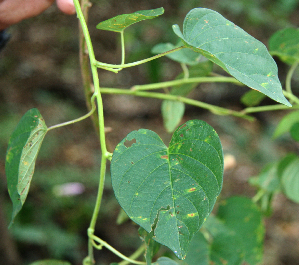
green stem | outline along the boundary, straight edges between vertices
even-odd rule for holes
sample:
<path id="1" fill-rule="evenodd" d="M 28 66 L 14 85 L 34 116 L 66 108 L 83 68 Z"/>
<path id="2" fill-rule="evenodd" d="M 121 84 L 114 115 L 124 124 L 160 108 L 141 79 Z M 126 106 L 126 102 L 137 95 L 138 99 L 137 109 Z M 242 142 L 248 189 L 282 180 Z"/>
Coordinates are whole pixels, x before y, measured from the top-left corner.
<path id="1" fill-rule="evenodd" d="M 91 116 L 94 112 L 96 108 L 94 100 L 94 98 L 96 97 L 92 96 L 91 101 L 91 109 L 88 113 L 81 117 L 70 121 L 66 122 L 51 126 L 52 127 L 48 127 L 47 131 L 51 131 L 50 130 L 65 126 L 76 123 L 77 122 L 79 122 Z"/>
<path id="2" fill-rule="evenodd" d="M 121 38 L 121 46 L 122 56 L 121 65 L 124 65 L 125 63 L 125 50 L 124 35 L 124 31 L 122 31 L 120 32 Z"/>
<path id="3" fill-rule="evenodd" d="M 285 96 L 291 100 L 292 102 L 297 104 L 298 105 L 299 105 L 299 101 L 298 96 L 297 98 L 294 94 L 290 93 L 287 92 L 283 90 L 283 92 L 284 96 Z"/>
<path id="4" fill-rule="evenodd" d="M 101 152 L 102 156 L 101 163 L 100 177 L 98 190 L 97 199 L 93 214 L 89 228 L 88 232 L 89 238 L 93 233 L 95 228 L 96 222 L 100 208 L 103 193 L 105 176 L 106 170 L 106 164 L 107 158 L 111 157 L 111 154 L 107 150 L 105 136 L 104 120 L 103 105 L 100 88 L 98 75 L 95 56 L 87 25 L 83 14 L 80 5 L 79 0 L 74 0 L 74 4 L 76 9 L 78 19 L 80 20 L 81 25 L 89 55 L 92 76 L 93 80 L 94 88 L 94 95 L 97 99 L 99 126 L 99 132 L 101 148 Z M 88 248 L 88 254 L 90 262 L 94 262 L 92 242 L 90 238 Z"/>
<path id="5" fill-rule="evenodd" d="M 136 85 L 131 88 L 133 90 L 151 90 L 163 88 L 167 87 L 178 86 L 183 84 L 192 83 L 198 83 L 225 82 L 234 83 L 239 85 L 243 85 L 243 84 L 239 82 L 239 81 L 232 77 L 227 77 L 223 76 L 219 77 L 218 76 L 216 77 L 204 77 L 186 78 L 175 80 L 151 84 L 141 85 Z"/>
<path id="6" fill-rule="evenodd" d="M 175 52 L 184 48 L 187 48 L 183 46 L 180 47 L 176 48 L 171 50 L 145 59 L 131 63 L 117 65 L 115 64 L 110 64 L 104 63 L 97 61 L 95 61 L 95 65 L 96 67 L 112 71 L 113 69 L 116 73 L 117 72 L 124 68 L 127 68 L 139 65 L 164 56 L 170 53 Z"/>
<path id="7" fill-rule="evenodd" d="M 90 236 L 92 240 L 97 242 L 101 245 L 96 245 L 93 241 L 93 246 L 100 249 L 104 246 L 105 247 L 122 259 L 128 261 L 129 263 L 138 264 L 146 264 L 145 262 L 137 261 L 132 259 L 128 257 L 127 257 L 118 251 L 106 242 L 98 237 L 93 235 Z"/>
<path id="8" fill-rule="evenodd" d="M 189 77 L 189 70 L 186 64 L 185 63 L 181 63 L 181 65 L 184 75 L 184 79 L 188 79 Z"/>
<path id="9" fill-rule="evenodd" d="M 291 80 L 295 70 L 299 63 L 299 61 L 295 61 L 297 62 L 293 63 L 287 74 L 286 79 L 286 91 L 291 94 L 292 94 L 291 85 Z"/>
<path id="10" fill-rule="evenodd" d="M 122 94 L 138 96 L 143 97 L 154 98 L 166 100 L 178 101 L 208 110 L 215 114 L 222 115 L 232 115 L 238 117 L 244 118 L 248 120 L 253 121 L 254 119 L 253 117 L 246 115 L 243 113 L 227 109 L 202 102 L 192 99 L 180 96 L 173 95 L 169 94 L 161 93 L 148 92 L 132 90 L 121 89 L 111 88 L 101 88 L 101 92 L 104 94 Z"/>
<path id="11" fill-rule="evenodd" d="M 143 243 L 129 258 L 134 260 L 138 258 L 138 257 L 144 253 L 145 249 L 145 245 Z M 126 265 L 130 263 L 129 261 L 125 260 L 121 262 L 117 265 Z"/>
<path id="12" fill-rule="evenodd" d="M 279 110 L 292 109 L 289 107 L 281 104 L 277 104 L 275 105 L 266 106 L 254 107 L 250 107 L 246 108 L 241 112 L 245 114 L 252 113 L 260 112 L 271 111 Z M 299 105 L 294 105 L 296 106 L 291 107 L 296 109 L 299 108 Z"/>

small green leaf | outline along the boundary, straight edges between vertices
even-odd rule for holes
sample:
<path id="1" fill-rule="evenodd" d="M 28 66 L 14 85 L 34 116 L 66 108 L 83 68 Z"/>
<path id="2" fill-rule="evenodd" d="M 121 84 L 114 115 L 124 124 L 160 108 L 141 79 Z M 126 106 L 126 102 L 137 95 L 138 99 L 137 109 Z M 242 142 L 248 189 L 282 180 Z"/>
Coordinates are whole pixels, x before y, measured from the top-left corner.
<path id="1" fill-rule="evenodd" d="M 163 7 L 151 10 L 144 10 L 133 12 L 135 13 L 119 15 L 115 17 L 111 18 L 100 23 L 96 26 L 97 29 L 111 31 L 117 32 L 121 32 L 131 25 L 144 20 L 152 19 L 163 14 L 164 12 L 164 11 Z"/>
<path id="2" fill-rule="evenodd" d="M 186 48 L 180 50 L 166 55 L 166 56 L 174 61 L 181 63 L 183 63 L 189 65 L 195 65 L 199 63 L 199 60 L 201 56 L 199 53 L 195 52 L 192 49 Z M 176 46 L 170 43 L 161 43 L 156 45 L 152 48 L 152 53 L 157 54 L 163 53 L 181 46 L 184 44 L 182 43 Z"/>
<path id="3" fill-rule="evenodd" d="M 186 255 L 189 244 L 193 236 L 199 229 L 212 210 L 222 187 L 223 171 L 223 156 L 222 147 L 218 135 L 212 127 L 203 121 L 191 120 L 181 126 L 174 132 L 168 149 L 157 134 L 150 130 L 142 129 L 130 133 L 119 143 L 115 149 L 111 163 L 111 172 L 112 184 L 116 198 L 129 217 L 148 232 L 154 231 L 153 239 L 171 249 L 179 259 L 183 259 Z"/>
<path id="4" fill-rule="evenodd" d="M 26 199 L 35 167 L 35 162 L 42 142 L 47 131 L 47 127 L 41 115 L 37 109 L 31 109 L 23 116 L 10 138 L 7 151 L 5 169 L 7 179 L 8 191 L 13 204 L 13 210 L 11 224 L 19 211 L 20 211 Z"/>
<path id="5" fill-rule="evenodd" d="M 139 235 L 146 247 L 146 250 L 144 255 L 145 257 L 146 263 L 150 265 L 153 257 L 157 253 L 160 248 L 161 245 L 155 241 L 153 239 L 153 231 L 150 232 L 152 233 L 148 233 L 145 229 L 144 230 L 141 226 L 138 230 Z"/>
<path id="6" fill-rule="evenodd" d="M 182 33 L 178 25 L 174 25 L 173 29 L 176 35 L 182 39 L 186 46 L 200 53 L 213 62 L 217 64 L 238 80 L 251 88 L 259 91 L 276 101 L 291 107 L 291 105 L 284 96 L 282 92 L 282 88 L 278 76 L 278 71 L 276 63 L 268 52 L 264 44 L 263 44 L 238 27 L 215 11 L 203 8 L 195 8 L 190 11 L 185 18 Z"/>
<path id="7" fill-rule="evenodd" d="M 252 107 L 257 105 L 266 97 L 265 95 L 261 93 L 256 90 L 250 90 L 241 97 L 241 102 L 245 105 L 249 107 Z"/>
<path id="8" fill-rule="evenodd" d="M 299 122 L 299 111 L 293 111 L 284 116 L 277 126 L 273 136 L 274 139 L 284 134 L 285 133 L 290 131 L 293 125 Z"/>
<path id="9" fill-rule="evenodd" d="M 290 130 L 290 132 L 291 136 L 294 140 L 299 142 L 299 122 L 296 122 L 298 123 L 293 124 Z"/>
<path id="10" fill-rule="evenodd" d="M 178 263 L 171 259 L 167 257 L 161 257 L 154 263 L 152 264 L 155 265 L 178 265 Z"/>
<path id="11" fill-rule="evenodd" d="M 181 102 L 164 100 L 162 103 L 162 114 L 164 126 L 169 133 L 174 131 L 181 121 L 185 111 L 185 104 Z M 207 60 L 189 68 L 189 78 L 207 76 L 211 72 L 213 67 L 213 63 Z M 171 95 L 188 96 L 189 93 L 195 89 L 198 84 L 196 83 L 184 83 L 180 85 L 173 87 L 170 92 Z M 185 74 L 182 73 L 176 77 L 176 80 L 183 79 Z"/>
<path id="12" fill-rule="evenodd" d="M 221 219 L 227 227 L 231 229 L 238 236 L 239 240 L 242 245 L 245 252 L 245 261 L 249 264 L 258 264 L 261 262 L 263 254 L 263 244 L 265 232 L 261 213 L 257 206 L 250 199 L 243 197 L 231 197 L 221 203 L 218 212 L 217 217 Z"/>
<path id="13" fill-rule="evenodd" d="M 162 103 L 162 107 L 161 107 L 164 126 L 168 132 L 173 132 L 180 122 L 184 114 L 185 110 L 185 104 L 181 102 L 177 101 L 165 100 Z"/>
<path id="14" fill-rule="evenodd" d="M 298 194 L 299 186 L 299 159 L 297 156 L 294 160 L 293 157 L 284 169 L 281 176 L 281 183 L 283 188 L 282 188 L 285 195 L 291 200 L 297 203 L 299 203 L 299 192 Z"/>
<path id="15" fill-rule="evenodd" d="M 71 265 L 71 263 L 65 261 L 53 260 L 39 260 L 41 261 L 37 261 L 30 264 L 31 265 Z"/>
<path id="16" fill-rule="evenodd" d="M 287 28 L 282 30 L 281 30 L 272 35 L 272 36 L 269 41 L 269 50 L 272 56 L 278 56 L 281 60 L 282 61 L 289 64 L 292 64 L 299 60 L 299 29 L 291 28 Z"/>

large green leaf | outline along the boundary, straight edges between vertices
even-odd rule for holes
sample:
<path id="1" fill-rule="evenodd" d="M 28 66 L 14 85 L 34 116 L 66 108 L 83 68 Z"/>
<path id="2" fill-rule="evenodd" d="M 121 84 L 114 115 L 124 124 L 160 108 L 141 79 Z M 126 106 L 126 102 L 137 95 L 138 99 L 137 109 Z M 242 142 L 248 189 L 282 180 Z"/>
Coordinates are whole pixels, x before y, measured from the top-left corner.
<path id="1" fill-rule="evenodd" d="M 282 92 L 282 88 L 278 76 L 278 71 L 276 63 L 268 52 L 264 44 L 263 44 L 215 11 L 204 8 L 195 8 L 188 13 L 184 21 L 182 34 L 178 25 L 173 26 L 174 32 L 182 39 L 186 46 L 200 53 L 218 65 L 241 82 L 252 88 L 261 92 L 274 100 L 286 105 L 291 107 L 291 105 L 284 96 Z"/>
<path id="2" fill-rule="evenodd" d="M 289 64 L 293 64 L 294 62 L 299 61 L 299 29 L 291 28 L 287 28 L 277 32 L 273 35 L 272 36 L 269 41 L 269 49 L 270 53 L 274 56 L 278 56 L 282 61 Z"/>
<path id="3" fill-rule="evenodd" d="M 181 259 L 185 258 L 191 238 L 199 229 L 212 210 L 216 200 L 222 188 L 223 170 L 223 156 L 222 147 L 218 135 L 212 127 L 203 121 L 197 120 L 191 120 L 181 126 L 174 132 L 168 149 L 157 134 L 150 130 L 142 129 L 129 133 L 117 146 L 113 154 L 111 165 L 111 171 L 112 185 L 117 199 L 121 206 L 132 220 L 141 226 L 148 232 L 154 231 L 153 239 L 162 244 L 167 246 Z"/>
<path id="4" fill-rule="evenodd" d="M 258 264 L 262 261 L 263 249 L 263 244 L 265 231 L 262 218 L 262 214 L 256 205 L 250 199 L 243 197 L 232 197 L 224 201 L 223 201 L 219 208 L 217 216 L 222 220 L 227 227 L 234 231 L 244 249 L 245 253 L 245 261 L 251 265 Z"/>
<path id="5" fill-rule="evenodd" d="M 8 191 L 13 204 L 13 210 L 11 224 L 17 214 L 21 209 L 26 199 L 35 167 L 35 162 L 42 142 L 47 131 L 47 127 L 41 115 L 37 109 L 32 109 L 25 113 L 25 114 L 21 119 L 10 138 L 7 151 L 5 169 L 7 179 Z"/>
<path id="6" fill-rule="evenodd" d="M 163 7 L 151 10 L 145 10 L 137 11 L 133 13 L 129 14 L 122 14 L 104 21 L 98 24 L 96 27 L 98 29 L 117 32 L 121 32 L 131 25 L 144 20 L 151 19 L 152 19 L 163 14 L 164 12 L 164 11 Z"/>
<path id="7" fill-rule="evenodd" d="M 154 263 L 152 264 L 155 265 L 178 265 L 178 263 L 171 259 L 167 257 L 161 257 Z"/>

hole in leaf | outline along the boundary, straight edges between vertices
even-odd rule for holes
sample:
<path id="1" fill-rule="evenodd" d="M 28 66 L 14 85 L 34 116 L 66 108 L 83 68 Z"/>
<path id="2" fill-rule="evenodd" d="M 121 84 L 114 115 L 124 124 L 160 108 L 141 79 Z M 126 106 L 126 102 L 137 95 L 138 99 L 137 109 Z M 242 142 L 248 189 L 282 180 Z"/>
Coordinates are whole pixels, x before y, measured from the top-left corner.
<path id="1" fill-rule="evenodd" d="M 124 144 L 127 148 L 131 147 L 135 142 L 136 144 L 136 139 L 132 139 L 131 141 L 126 140 L 124 143 Z"/>

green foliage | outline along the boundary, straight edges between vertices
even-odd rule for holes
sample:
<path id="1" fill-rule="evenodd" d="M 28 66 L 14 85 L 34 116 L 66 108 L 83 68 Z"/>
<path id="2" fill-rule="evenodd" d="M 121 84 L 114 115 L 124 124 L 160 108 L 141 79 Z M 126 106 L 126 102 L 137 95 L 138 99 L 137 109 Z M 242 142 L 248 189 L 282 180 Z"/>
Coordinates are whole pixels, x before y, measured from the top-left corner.
<path id="1" fill-rule="evenodd" d="M 40 261 L 37 261 L 33 263 L 29 264 L 32 265 L 72 265 L 69 262 L 56 260 L 44 260 Z"/>
<path id="2" fill-rule="evenodd" d="M 9 194 L 13 203 L 12 223 L 26 200 L 35 166 L 35 162 L 40 148 L 47 131 L 80 121 L 92 115 L 97 107 L 99 134 L 101 149 L 101 162 L 98 195 L 88 231 L 88 257 L 84 259 L 83 264 L 88 265 L 94 264 L 93 248 L 101 250 L 104 246 L 127 262 L 141 264 L 135 261 L 145 250 L 145 260 L 147 265 L 189 265 L 258 264 L 262 261 L 263 244 L 265 229 L 263 223 L 262 213 L 271 213 L 271 201 L 276 193 L 282 192 L 292 201 L 299 203 L 299 157 L 294 154 L 287 155 L 279 161 L 267 165 L 260 174 L 249 181 L 259 190 L 252 200 L 244 197 L 230 197 L 219 204 L 217 216 L 210 215 L 222 188 L 224 164 L 222 146 L 216 131 L 204 121 L 190 120 L 175 130 L 183 117 L 186 104 L 204 108 L 218 115 L 233 115 L 243 118 L 251 118 L 246 114 L 260 110 L 276 110 L 292 106 L 284 95 L 298 108 L 299 100 L 291 91 L 291 78 L 298 63 L 298 29 L 285 29 L 274 34 L 270 40 L 271 53 L 292 66 L 287 76 L 285 93 L 283 93 L 276 64 L 264 45 L 215 11 L 203 8 L 195 8 L 188 13 L 184 21 L 182 34 L 177 24 L 173 26 L 173 30 L 183 44 L 174 45 L 169 43 L 158 44 L 151 51 L 157 55 L 125 65 L 125 50 L 123 32 L 129 26 L 143 20 L 152 19 L 163 14 L 164 9 L 145 10 L 117 16 L 97 24 L 98 29 L 121 33 L 122 64 L 116 65 L 103 63 L 96 60 L 85 19 L 78 0 L 74 0 L 78 17 L 82 27 L 91 64 L 81 66 L 88 81 L 91 75 L 94 82 L 87 85 L 88 89 L 92 87 L 95 91 L 87 91 L 87 99 L 90 103 L 90 111 L 80 118 L 48 128 L 38 110 L 34 108 L 25 114 L 13 133 L 9 141 L 5 167 Z M 144 129 L 131 132 L 117 145 L 113 153 L 107 152 L 103 106 L 101 94 L 106 92 L 113 94 L 124 94 L 163 99 L 162 112 L 165 127 L 168 132 L 174 131 L 168 148 L 154 131 Z M 138 231 L 144 245 L 129 258 L 125 256 L 94 234 L 105 185 L 106 165 L 111 160 L 111 179 L 115 196 L 123 210 L 118 221 L 122 222 L 129 218 L 142 227 Z M 135 86 L 130 89 L 100 88 L 97 67 L 116 73 L 125 68 L 139 65 L 163 56 L 181 64 L 183 71 L 173 81 Z M 243 96 L 240 101 L 249 107 L 240 112 L 220 107 L 186 97 L 202 82 L 227 82 L 240 85 L 240 82 L 254 89 Z M 299 111 L 294 111 L 284 117 L 277 127 L 273 137 L 278 137 L 289 131 L 294 141 L 299 141 Z M 77 240 L 72 234 L 63 233 L 60 229 L 53 228 L 50 233 L 64 240 L 54 241 L 51 245 L 53 252 L 61 247 L 65 249 Z M 27 238 L 29 232 L 33 241 L 47 241 L 49 236 L 45 232 L 29 226 L 16 233 L 19 237 Z M 164 256 L 152 263 L 153 258 L 160 248 L 160 244 L 167 246 L 181 261 L 176 261 Z M 279 105 L 256 107 L 266 95 L 285 106 Z M 213 63 L 217 64 L 235 78 L 213 74 Z M 68 263 L 52 260 L 34 262 L 33 265 L 67 265 Z M 171 87 L 167 93 L 140 91 L 166 88 Z"/>
<path id="3" fill-rule="evenodd" d="M 190 11 L 185 18 L 183 28 L 183 34 L 180 30 L 178 25 L 173 26 L 174 33 L 184 41 L 185 45 L 200 53 L 213 62 L 217 64 L 234 77 L 241 82 L 252 88 L 257 90 L 276 101 L 286 105 L 291 106 L 282 93 L 282 88 L 279 80 L 277 67 L 275 62 L 268 52 L 266 47 L 260 42 L 238 27 L 215 11 L 203 8 L 197 8 Z M 263 67 L 267 64 L 267 68 Z"/>
<path id="4" fill-rule="evenodd" d="M 271 55 L 279 57 L 281 61 L 286 62 L 284 63 L 292 64 L 299 60 L 299 29 L 291 28 L 287 28 L 277 32 L 270 38 L 269 43 L 269 50 L 271 54 Z"/>
<path id="5" fill-rule="evenodd" d="M 274 133 L 273 134 L 273 138 L 277 138 L 286 133 L 290 131 L 293 125 L 299 122 L 299 111 L 293 111 L 283 117 L 276 128 Z"/>
<path id="6" fill-rule="evenodd" d="M 266 96 L 263 94 L 255 90 L 250 90 L 242 96 L 241 101 L 244 105 L 251 107 L 259 105 L 261 102 Z"/>
<path id="7" fill-rule="evenodd" d="M 152 19 L 163 14 L 165 9 L 161 8 L 156 8 L 158 9 L 137 11 L 131 14 L 125 14 L 114 17 L 100 23 L 96 26 L 97 28 L 98 29 L 117 32 L 122 32 L 128 27 L 131 25 L 144 20 L 151 19 Z"/>
<path id="8" fill-rule="evenodd" d="M 31 109 L 23 116 L 10 138 L 7 151 L 5 169 L 7 179 L 8 191 L 13 204 L 13 210 L 11 224 L 18 213 L 21 209 L 27 197 L 32 177 L 34 172 L 36 159 L 43 140 L 47 131 L 47 127 L 41 115 L 37 109 Z"/>
<path id="9" fill-rule="evenodd" d="M 184 258 L 188 250 L 189 242 L 212 210 L 216 200 L 222 188 L 223 160 L 222 148 L 218 136 L 211 126 L 202 121 L 192 120 L 181 126 L 174 132 L 168 149 L 157 134 L 149 130 L 142 129 L 132 132 L 118 144 L 114 151 L 111 166 L 111 175 L 113 188 L 117 199 L 130 218 L 149 232 L 154 231 L 154 239 L 158 242 L 169 247 L 180 259 Z"/>
<path id="10" fill-rule="evenodd" d="M 200 60 L 201 55 L 194 51 L 190 49 L 183 49 L 166 55 L 166 57 L 168 57 L 174 61 L 181 63 L 183 63 L 189 65 L 195 65 L 199 63 L 199 58 Z M 179 47 L 183 45 L 183 43 L 179 43 L 178 45 L 174 45 L 170 43 L 160 43 L 153 47 L 152 52 L 152 53 L 156 54 L 160 54 L 174 49 Z"/>

